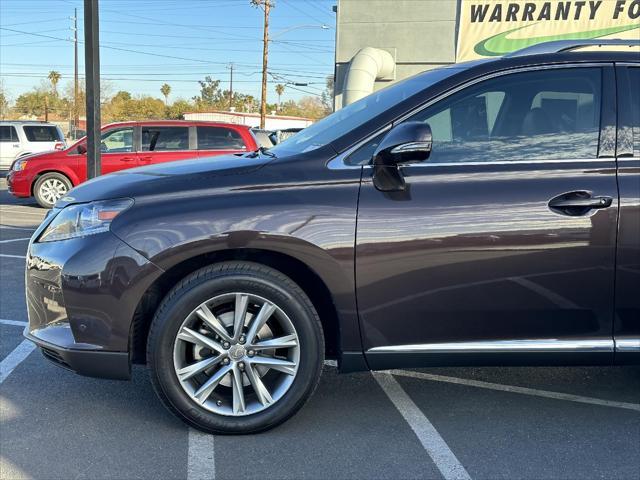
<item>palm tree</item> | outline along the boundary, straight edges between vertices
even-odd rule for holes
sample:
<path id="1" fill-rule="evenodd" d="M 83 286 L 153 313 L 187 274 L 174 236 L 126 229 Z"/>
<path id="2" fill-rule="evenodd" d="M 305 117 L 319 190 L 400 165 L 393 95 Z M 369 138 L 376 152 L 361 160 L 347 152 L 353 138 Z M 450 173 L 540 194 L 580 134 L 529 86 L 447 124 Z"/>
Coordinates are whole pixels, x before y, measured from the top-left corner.
<path id="1" fill-rule="evenodd" d="M 168 97 L 171 91 L 171 86 L 168 84 L 166 83 L 161 86 L 160 90 L 162 94 L 165 98 L 165 105 L 167 105 L 168 99 Z"/>
<path id="2" fill-rule="evenodd" d="M 54 96 L 58 95 L 57 89 L 57 85 L 60 79 L 61 79 L 61 75 L 59 72 L 55 71 L 50 71 L 48 75 L 48 79 L 49 79 L 51 83 Z"/>
<path id="3" fill-rule="evenodd" d="M 281 96 L 284 92 L 285 90 L 285 86 L 281 84 L 277 84 L 275 87 L 275 90 L 278 96 L 278 109 L 282 108 L 281 107 Z"/>

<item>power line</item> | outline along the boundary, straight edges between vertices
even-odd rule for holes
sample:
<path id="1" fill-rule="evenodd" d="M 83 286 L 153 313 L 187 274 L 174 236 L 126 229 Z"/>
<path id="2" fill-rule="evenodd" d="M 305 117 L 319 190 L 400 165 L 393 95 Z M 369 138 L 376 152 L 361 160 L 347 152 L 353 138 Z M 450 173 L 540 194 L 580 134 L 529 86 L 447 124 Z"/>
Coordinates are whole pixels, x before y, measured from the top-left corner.
<path id="1" fill-rule="evenodd" d="M 228 62 L 213 61 L 170 55 L 141 51 L 133 49 L 103 45 L 102 48 L 111 50 L 128 52 L 155 57 L 191 61 L 203 64 L 226 65 Z M 70 42 L 71 40 L 67 38 L 54 37 L 54 36 L 25 31 L 3 27 L 0 27 L 0 30 L 11 31 L 9 32 L 18 33 L 55 40 Z M 237 63 L 238 65 L 245 66 L 256 66 L 256 64 Z M 328 64 L 317 62 L 314 58 L 306 57 L 317 63 L 328 66 Z M 286 47 L 285 47 L 286 50 L 292 50 Z M 307 56 L 304 54 L 300 54 L 298 55 Z"/>
<path id="2" fill-rule="evenodd" d="M 291 2 L 287 0 L 280 0 L 284 3 L 294 9 L 301 13 L 303 15 L 321 24 L 327 23 L 303 10 L 295 5 Z M 334 27 L 329 26 L 329 28 L 333 28 Z"/>

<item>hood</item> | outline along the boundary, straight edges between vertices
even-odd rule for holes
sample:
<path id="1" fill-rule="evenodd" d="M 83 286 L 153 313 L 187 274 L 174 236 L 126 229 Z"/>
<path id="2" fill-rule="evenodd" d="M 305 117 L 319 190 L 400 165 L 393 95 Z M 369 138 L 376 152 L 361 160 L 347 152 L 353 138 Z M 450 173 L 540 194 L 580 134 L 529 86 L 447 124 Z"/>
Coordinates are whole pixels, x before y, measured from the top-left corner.
<path id="1" fill-rule="evenodd" d="M 234 179 L 258 169 L 270 162 L 274 158 L 262 156 L 251 157 L 245 156 L 225 155 L 212 157 L 177 161 L 129 169 L 96 178 L 82 184 L 72 190 L 69 194 L 58 201 L 56 207 L 61 208 L 69 204 L 125 197 L 134 198 L 150 195 L 169 194 L 187 189 L 194 190 L 210 188 L 218 183 L 227 183 L 230 176 Z"/>
<path id="2" fill-rule="evenodd" d="M 30 161 L 43 159 L 44 160 L 48 160 L 59 156 L 66 151 L 57 150 L 51 149 L 53 150 L 42 151 L 20 156 L 17 160 L 30 160 Z"/>

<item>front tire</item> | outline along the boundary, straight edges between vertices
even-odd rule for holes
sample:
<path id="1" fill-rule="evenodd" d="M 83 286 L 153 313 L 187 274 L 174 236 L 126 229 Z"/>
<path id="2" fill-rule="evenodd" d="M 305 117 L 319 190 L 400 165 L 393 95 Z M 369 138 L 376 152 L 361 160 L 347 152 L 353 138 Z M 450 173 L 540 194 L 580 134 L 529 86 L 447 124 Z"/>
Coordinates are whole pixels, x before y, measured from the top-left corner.
<path id="1" fill-rule="evenodd" d="M 317 386 L 324 358 L 324 342 L 322 328 L 316 311 L 306 294 L 290 278 L 271 268 L 251 262 L 226 262 L 201 268 L 184 279 L 170 291 L 161 304 L 152 322 L 147 345 L 147 359 L 155 391 L 168 409 L 191 426 L 209 433 L 254 433 L 272 428 L 294 415 L 308 399 Z"/>
<path id="2" fill-rule="evenodd" d="M 72 188 L 72 184 L 66 176 L 60 173 L 50 172 L 51 173 L 46 173 L 39 177 L 34 186 L 34 195 L 36 200 L 41 207 L 49 209 L 52 208 L 57 200 L 65 196 Z"/>

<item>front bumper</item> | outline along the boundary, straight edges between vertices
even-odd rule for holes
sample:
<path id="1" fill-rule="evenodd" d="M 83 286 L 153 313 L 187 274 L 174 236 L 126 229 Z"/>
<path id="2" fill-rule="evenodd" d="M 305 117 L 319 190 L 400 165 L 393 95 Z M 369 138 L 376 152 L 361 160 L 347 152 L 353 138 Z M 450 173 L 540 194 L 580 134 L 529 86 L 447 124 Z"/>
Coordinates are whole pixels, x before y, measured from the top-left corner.
<path id="1" fill-rule="evenodd" d="M 79 238 L 60 241 L 39 243 L 35 241 L 52 218 L 51 214 L 35 232 L 28 248 L 25 281 L 29 323 L 24 336 L 37 344 L 48 359 L 59 365 L 84 375 L 124 379 L 130 377 L 130 356 L 129 351 L 131 324 L 136 309 L 144 293 L 161 274 L 161 270 L 110 232 Z"/>
<path id="2" fill-rule="evenodd" d="M 31 183 L 32 179 L 30 175 L 23 171 L 17 172 L 11 169 L 6 176 L 8 192 L 17 197 L 31 197 Z"/>
<path id="3" fill-rule="evenodd" d="M 25 337 L 37 345 L 46 359 L 59 366 L 85 376 L 122 380 L 128 380 L 131 376 L 131 364 L 128 352 L 110 352 L 69 348 L 62 347 L 58 344 L 51 343 L 29 333 L 27 328 L 24 333 Z M 62 331 L 57 332 L 58 341 L 73 345 L 73 338 L 70 329 L 65 329 L 68 331 L 66 340 L 63 339 L 64 335 Z"/>

